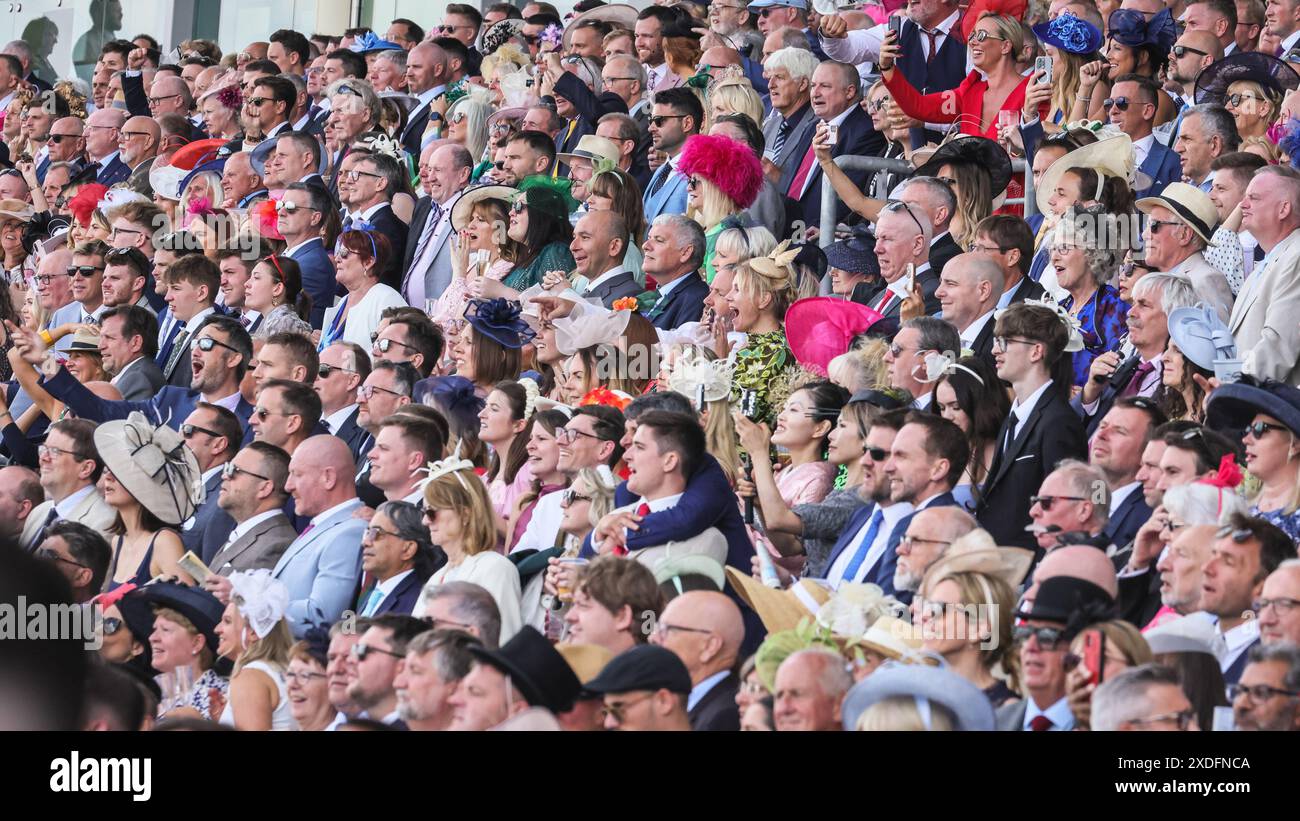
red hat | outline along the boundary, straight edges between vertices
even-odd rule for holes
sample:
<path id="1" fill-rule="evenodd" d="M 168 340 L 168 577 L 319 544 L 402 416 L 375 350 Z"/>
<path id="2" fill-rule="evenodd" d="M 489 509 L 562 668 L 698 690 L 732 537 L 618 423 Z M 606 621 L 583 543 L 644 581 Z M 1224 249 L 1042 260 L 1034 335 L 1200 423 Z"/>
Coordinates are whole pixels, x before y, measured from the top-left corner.
<path id="1" fill-rule="evenodd" d="M 172 154 L 167 164 L 174 167 L 190 171 L 203 160 L 215 155 L 229 141 L 219 138 L 211 138 L 191 142 L 180 148 Z"/>
<path id="2" fill-rule="evenodd" d="M 789 307 L 785 320 L 787 343 L 798 362 L 805 367 L 822 375 L 826 375 L 829 363 L 834 357 L 847 352 L 853 339 L 867 330 L 876 322 L 883 318 L 880 313 L 859 303 L 833 297 L 815 297 L 798 300 Z"/>
<path id="3" fill-rule="evenodd" d="M 89 226 L 92 214 L 106 194 L 109 188 L 96 182 L 80 186 L 76 195 L 69 201 L 67 207 L 79 224 L 85 227 Z"/>
<path id="4" fill-rule="evenodd" d="M 676 170 L 687 176 L 697 174 L 715 185 L 740 208 L 749 208 L 754 202 L 762 189 L 763 175 L 761 164 L 750 147 L 724 136 L 696 135 L 687 138 Z"/>

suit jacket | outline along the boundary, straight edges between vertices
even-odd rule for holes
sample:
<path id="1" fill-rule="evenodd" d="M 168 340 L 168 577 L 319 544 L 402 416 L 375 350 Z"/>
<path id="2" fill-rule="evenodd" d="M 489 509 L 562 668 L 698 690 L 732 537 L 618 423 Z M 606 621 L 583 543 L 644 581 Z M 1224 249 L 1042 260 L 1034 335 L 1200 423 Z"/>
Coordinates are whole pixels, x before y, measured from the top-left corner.
<path id="1" fill-rule="evenodd" d="M 874 129 L 870 116 L 859 105 L 854 105 L 850 113 L 839 126 L 836 142 L 832 150 L 832 157 L 851 155 L 881 156 L 885 148 L 885 138 Z M 809 226 L 820 226 L 821 204 L 821 192 L 823 177 L 819 164 L 813 159 L 802 194 L 785 189 L 787 194 L 798 199 L 805 224 Z M 810 130 L 796 148 L 795 153 L 791 158 L 796 173 L 810 147 L 815 132 Z M 874 172 L 857 170 L 845 172 L 859 190 L 864 189 Z M 847 205 L 837 198 L 834 218 L 837 223 L 845 220 L 851 213 Z"/>
<path id="2" fill-rule="evenodd" d="M 1024 529 L 1029 523 L 1030 496 L 1037 494 L 1044 478 L 1064 458 L 1085 458 L 1085 440 L 1082 422 L 1053 384 L 1042 394 L 1009 447 L 1005 443 L 1008 431 L 1016 418 L 1010 413 L 999 435 L 999 445 L 990 467 L 989 476 L 982 487 L 977 519 L 999 545 L 1016 546 L 1037 550 L 1036 541 Z"/>
<path id="3" fill-rule="evenodd" d="M 1242 287 L 1232 309 L 1229 326 L 1243 362 L 1242 371 L 1260 378 L 1272 378 L 1293 385 L 1300 383 L 1300 336 L 1295 321 L 1300 315 L 1300 278 L 1294 275 L 1300 263 L 1300 229 L 1294 231 L 1273 248 L 1267 262 L 1258 263 Z"/>
<path id="4" fill-rule="evenodd" d="M 338 430 L 334 435 L 343 440 L 348 446 L 353 456 L 354 462 L 359 467 L 364 458 L 363 447 L 371 435 L 363 428 L 356 423 L 360 408 L 355 408 L 351 414 L 343 421 Z"/>
<path id="5" fill-rule="evenodd" d="M 885 550 L 862 579 L 862 583 L 877 584 L 888 595 L 894 596 L 904 603 L 910 603 L 911 595 L 910 591 L 899 591 L 895 589 L 893 580 L 898 558 L 897 549 L 913 517 L 921 510 L 937 507 L 957 506 L 957 502 L 951 493 L 947 492 L 934 497 L 924 507 L 914 510 L 898 521 L 891 532 Z M 869 504 L 858 509 L 845 527 L 818 575 L 825 578 L 840 555 L 854 540 L 858 533 L 867 527 L 876 510 L 876 505 Z"/>
<path id="6" fill-rule="evenodd" d="M 116 511 L 104 501 L 98 490 L 94 490 L 75 507 L 69 516 L 55 519 L 79 522 L 98 532 L 111 542 L 111 535 L 107 532 L 116 519 Z M 56 506 L 53 500 L 47 500 L 33 509 L 26 519 L 21 537 L 21 544 L 29 550 L 35 550 L 40 545 L 32 543 L 45 528 L 47 519 Z"/>
<path id="7" fill-rule="evenodd" d="M 771 160 L 774 165 L 782 170 L 776 185 L 783 196 L 788 189 L 802 154 L 795 155 L 796 148 L 809 144 L 818 119 L 812 112 L 810 104 L 805 104 L 802 109 L 792 114 L 793 124 L 781 149 Z M 765 119 L 763 125 L 765 145 L 770 147 L 775 145 L 781 128 L 786 119 L 780 112 L 774 108 Z"/>
<path id="8" fill-rule="evenodd" d="M 121 160 L 120 155 L 115 155 L 110 163 L 99 172 L 96 178 L 96 182 L 111 188 L 116 184 L 126 182 L 131 174 L 131 169 Z"/>
<path id="9" fill-rule="evenodd" d="M 654 218 L 662 214 L 685 214 L 687 199 L 687 180 L 686 176 L 676 172 L 670 162 L 665 162 L 654 171 L 643 195 L 643 203 L 647 225 L 653 222 Z M 662 177 L 664 181 L 658 191 L 654 191 L 655 183 Z"/>
<path id="10" fill-rule="evenodd" d="M 1153 143 L 1146 157 L 1138 170 L 1152 180 L 1151 185 L 1136 192 L 1138 198 L 1157 196 L 1168 184 L 1182 179 L 1181 158 L 1176 152 L 1156 138 Z"/>
<path id="11" fill-rule="evenodd" d="M 295 636 L 301 638 L 309 626 L 330 624 L 336 621 L 348 607 L 360 576 L 360 542 L 367 523 L 352 516 L 361 505 L 360 500 L 353 499 L 349 503 L 297 537 L 285 550 L 274 567 L 273 575 L 289 588 L 290 603 L 286 613 Z"/>
<path id="12" fill-rule="evenodd" d="M 993 345 L 994 331 L 996 324 L 996 317 L 990 317 L 985 323 L 980 332 L 972 342 L 971 349 L 973 354 L 982 359 L 991 366 L 995 364 L 993 356 Z"/>
<path id="13" fill-rule="evenodd" d="M 709 287 L 701 277 L 693 273 L 686 276 L 686 281 L 677 285 L 651 311 L 647 316 L 655 327 L 666 330 L 674 329 L 688 322 L 699 321 L 702 315 L 705 299 L 709 292 Z"/>
<path id="14" fill-rule="evenodd" d="M 1245 667 L 1248 663 L 1248 658 L 1251 651 L 1254 647 L 1260 644 L 1261 640 L 1258 637 L 1247 646 L 1227 669 L 1223 671 L 1224 684 L 1230 687 L 1238 683 Z"/>
<path id="15" fill-rule="evenodd" d="M 191 350 L 194 335 L 190 335 L 178 346 L 174 345 L 169 348 L 169 359 L 164 360 L 161 364 L 161 371 L 167 385 L 185 389 L 190 389 L 192 373 Z M 178 333 L 184 330 L 184 323 L 180 323 Z M 180 352 L 176 354 L 177 346 Z"/>
<path id="16" fill-rule="evenodd" d="M 381 276 L 380 281 L 396 290 L 400 289 L 403 280 L 401 265 L 405 252 L 409 227 L 398 218 L 389 205 L 385 205 L 369 217 L 369 222 L 389 240 L 391 251 L 386 267 Z"/>
<path id="17" fill-rule="evenodd" d="M 121 80 L 123 93 L 128 113 L 132 116 L 153 117 L 149 108 L 148 99 L 143 87 L 143 76 L 139 71 L 124 73 Z"/>
<path id="18" fill-rule="evenodd" d="M 226 576 L 231 572 L 264 568 L 273 569 L 288 546 L 298 535 L 287 517 L 278 510 L 275 515 L 261 522 L 231 544 L 225 546 L 216 553 L 210 564 L 213 571 Z M 227 571 L 226 564 L 231 565 Z"/>
<path id="19" fill-rule="evenodd" d="M 596 288 L 588 288 L 583 296 L 599 298 L 606 308 L 611 308 L 616 300 L 626 297 L 635 297 L 642 292 L 642 288 L 636 284 L 634 277 L 630 272 L 624 271 L 603 282 Z"/>
<path id="20" fill-rule="evenodd" d="M 1022 699 L 1008 702 L 995 710 L 995 726 L 997 731 L 1010 732 L 1019 732 L 1023 730 L 1024 720 L 1027 708 L 1027 702 Z"/>
<path id="21" fill-rule="evenodd" d="M 396 588 L 381 601 L 374 614 L 376 616 L 390 613 L 394 614 L 407 615 L 411 614 L 418 600 L 425 581 L 417 571 L 412 571 L 399 582 Z"/>
<path id="22" fill-rule="evenodd" d="M 325 310 L 333 305 L 335 293 L 338 285 L 335 279 L 335 269 L 321 239 L 314 238 L 289 255 L 300 267 L 303 288 L 311 295 L 312 305 L 309 321 L 314 329 L 322 328 Z"/>
<path id="23" fill-rule="evenodd" d="M 1141 629 L 1150 623 L 1162 606 L 1160 591 L 1161 584 L 1160 573 L 1156 571 L 1157 560 L 1152 560 L 1147 572 L 1139 575 L 1118 577 L 1118 598 L 1121 618 Z M 1118 572 L 1126 565 L 1129 557 L 1129 550 L 1122 550 L 1112 558 Z"/>
<path id="24" fill-rule="evenodd" d="M 944 266 L 949 259 L 964 252 L 949 232 L 946 232 L 939 237 L 933 240 L 930 246 L 928 258 L 931 268 L 935 272 L 936 276 L 941 275 Z"/>
<path id="25" fill-rule="evenodd" d="M 413 114 L 401 136 L 401 143 L 408 153 L 416 157 L 420 156 L 422 139 L 429 122 L 430 109 L 429 105 L 421 105 Z"/>
<path id="26" fill-rule="evenodd" d="M 927 267 L 917 271 L 916 275 L 922 287 L 925 313 L 929 315 L 935 315 L 942 309 L 936 294 L 939 283 L 939 277 L 934 271 Z M 864 281 L 855 287 L 850 299 L 875 309 L 878 301 L 884 296 L 884 291 L 889 285 L 882 283 L 878 285 Z M 883 317 L 898 320 L 900 316 L 902 299 L 892 293 L 882 312 Z"/>
<path id="27" fill-rule="evenodd" d="M 131 190 L 150 198 L 154 195 L 149 175 L 154 162 L 155 158 L 150 158 L 138 164 L 131 172 L 127 181 L 127 187 Z"/>
<path id="28" fill-rule="evenodd" d="M 162 387 L 154 397 L 144 401 L 108 400 L 100 398 L 75 379 L 66 369 L 61 367 L 55 376 L 43 379 L 42 386 L 54 397 L 65 403 L 78 417 L 98 422 L 127 418 L 131 412 L 141 412 L 155 424 L 165 424 L 177 431 L 201 399 L 199 391 L 167 385 Z M 254 407 L 241 397 L 234 412 L 249 435 L 248 422 Z"/>
<path id="29" fill-rule="evenodd" d="M 600 118 L 609 113 L 627 114 L 627 104 L 616 94 L 607 90 L 598 95 L 594 93 L 575 75 L 564 71 L 557 80 L 554 87 L 555 93 L 570 101 L 578 115 L 579 124 L 570 135 L 568 145 L 575 146 L 581 135 L 595 133 L 596 126 Z"/>
<path id="30" fill-rule="evenodd" d="M 222 474 L 218 471 L 204 483 L 206 495 L 204 501 L 199 505 L 191 519 L 184 523 L 181 532 L 182 541 L 186 549 L 193 552 L 210 566 L 214 556 L 225 543 L 236 524 L 230 514 L 219 507 L 218 500 L 222 479 Z"/>
<path id="31" fill-rule="evenodd" d="M 410 281 L 413 276 L 423 277 L 425 299 L 436 299 L 444 292 L 452 278 L 451 257 L 452 246 L 449 240 L 453 233 L 449 215 L 459 194 L 442 209 L 443 216 L 429 241 L 435 250 L 430 264 L 422 271 L 412 270 L 419 244 L 432 210 L 432 198 L 424 196 L 417 201 L 412 217 L 409 240 L 406 245 L 402 263 L 403 283 L 400 293 L 410 303 Z"/>
<path id="32" fill-rule="evenodd" d="M 1012 296 L 1009 304 L 1013 304 L 1022 303 L 1030 299 L 1041 299 L 1044 293 L 1044 289 L 1037 281 L 1026 276 L 1020 282 Z"/>
<path id="33" fill-rule="evenodd" d="M 161 370 L 153 359 L 141 356 L 138 360 L 133 361 L 114 383 L 125 400 L 137 401 L 152 398 L 165 382 Z"/>
<path id="34" fill-rule="evenodd" d="M 1152 510 L 1146 503 L 1141 486 L 1128 495 L 1124 500 L 1110 515 L 1102 533 L 1107 536 L 1112 544 L 1125 545 L 1132 543 L 1138 530 L 1151 516 Z"/>
<path id="35" fill-rule="evenodd" d="M 648 165 L 648 157 L 653 145 L 652 137 L 649 132 L 649 120 L 651 112 L 651 104 L 647 101 L 638 106 L 634 106 L 630 114 L 638 126 L 640 133 L 636 146 L 633 151 L 628 173 L 635 178 L 643 192 L 647 190 L 651 175 Z"/>
<path id="36" fill-rule="evenodd" d="M 738 681 L 734 673 L 729 672 L 726 677 L 717 682 L 698 702 L 688 715 L 692 731 L 740 731 L 740 715 L 735 700 L 739 687 Z"/>

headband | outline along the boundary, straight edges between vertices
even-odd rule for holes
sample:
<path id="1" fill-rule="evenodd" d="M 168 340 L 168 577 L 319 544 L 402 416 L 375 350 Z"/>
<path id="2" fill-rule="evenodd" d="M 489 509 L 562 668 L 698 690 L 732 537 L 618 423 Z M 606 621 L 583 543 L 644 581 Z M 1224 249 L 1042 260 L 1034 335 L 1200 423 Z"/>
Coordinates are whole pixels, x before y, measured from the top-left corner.
<path id="1" fill-rule="evenodd" d="M 464 489 L 468 491 L 468 487 L 461 473 L 466 470 L 474 471 L 474 464 L 468 460 L 459 458 L 459 442 L 456 451 L 451 458 L 429 462 L 424 468 L 420 468 L 416 471 L 427 475 L 419 484 L 419 489 L 422 495 L 429 484 L 441 477 L 450 474 L 456 477 Z"/>
<path id="2" fill-rule="evenodd" d="M 523 414 L 523 419 L 528 419 L 532 417 L 535 412 L 538 399 L 540 398 L 540 391 L 536 381 L 529 377 L 523 377 L 516 381 L 524 388 L 526 396 Z"/>
<path id="3" fill-rule="evenodd" d="M 976 380 L 983 387 L 985 382 L 977 373 L 968 367 L 960 364 L 949 354 L 936 352 L 926 356 L 924 360 L 925 377 L 913 375 L 919 382 L 930 383 L 936 382 L 943 377 L 959 371 L 965 372 Z"/>
<path id="4" fill-rule="evenodd" d="M 283 270 L 279 264 L 275 254 L 270 254 L 267 258 L 273 265 L 279 274 L 283 283 L 285 276 Z"/>
<path id="5" fill-rule="evenodd" d="M 1068 310 L 1058 304 L 1049 295 L 1044 295 L 1042 299 L 1027 299 L 1021 304 L 1046 308 L 1056 314 L 1066 327 L 1068 336 L 1067 344 L 1064 349 L 1064 353 L 1074 353 L 1084 349 L 1084 341 L 1080 323 Z M 1000 318 L 1012 306 L 995 311 L 994 318 Z"/>

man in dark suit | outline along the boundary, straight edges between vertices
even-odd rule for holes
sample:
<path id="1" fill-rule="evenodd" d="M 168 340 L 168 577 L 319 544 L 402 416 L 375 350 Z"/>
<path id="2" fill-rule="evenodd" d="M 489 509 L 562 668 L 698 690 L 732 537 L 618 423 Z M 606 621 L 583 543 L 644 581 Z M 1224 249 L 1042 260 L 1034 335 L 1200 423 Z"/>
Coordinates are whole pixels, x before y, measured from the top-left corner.
<path id="1" fill-rule="evenodd" d="M 1131 138 L 1142 159 L 1139 166 L 1138 189 L 1134 192 L 1139 199 L 1159 194 L 1168 183 L 1182 180 L 1181 159 L 1177 153 L 1154 136 L 1153 131 L 1161 88 L 1154 80 L 1135 74 L 1125 74 L 1116 78 L 1111 90 L 1111 98 L 1128 100 L 1122 111 L 1117 104 L 1109 110 L 1109 121 Z"/>
<path id="2" fill-rule="evenodd" d="M 734 672 L 740 647 L 744 639 L 744 626 L 740 608 L 723 593 L 703 590 L 684 592 L 671 600 L 659 618 L 651 642 L 670 649 L 685 665 L 691 677 L 692 689 L 686 703 L 692 731 L 739 731 L 740 715 L 735 700 L 739 684 Z"/>
<path id="3" fill-rule="evenodd" d="M 365 221 L 388 240 L 390 251 L 380 280 L 394 289 L 400 289 L 402 282 L 401 264 L 404 257 L 409 227 L 397 217 L 390 206 L 390 202 L 402 179 L 408 172 L 393 159 L 385 155 L 364 155 L 349 172 L 355 177 L 345 190 L 343 202 L 351 216 L 344 221 L 343 230 L 348 230 Z"/>
<path id="4" fill-rule="evenodd" d="M 287 244 L 285 255 L 299 264 L 303 287 L 312 297 L 312 308 L 309 320 L 314 328 L 322 328 L 325 309 L 331 306 L 338 287 L 334 265 L 320 235 L 320 227 L 332 206 L 327 190 L 309 183 L 292 183 L 282 196 L 282 207 L 278 210 L 277 225 Z"/>
<path id="5" fill-rule="evenodd" d="M 159 355 L 159 365 L 167 385 L 186 388 L 191 385 L 191 349 L 199 327 L 213 312 L 213 306 L 220 287 L 220 269 L 214 261 L 201 254 L 190 254 L 174 262 L 168 269 L 167 278 L 168 285 L 165 299 L 180 327 L 168 349 Z"/>
<path id="6" fill-rule="evenodd" d="M 109 187 L 129 179 L 131 168 L 120 157 L 118 146 L 119 133 L 127 119 L 127 113 L 119 109 L 100 109 L 91 114 L 87 119 L 85 128 L 86 148 L 91 163 L 97 166 L 95 182 Z"/>
<path id="7" fill-rule="evenodd" d="M 420 156 L 425 144 L 423 138 L 430 121 L 432 101 L 446 91 L 448 66 L 447 53 L 435 43 L 423 42 L 409 50 L 406 75 L 408 92 L 420 100 L 420 104 L 411 113 L 406 127 L 399 138 L 403 146 L 411 156 Z"/>
<path id="8" fill-rule="evenodd" d="M 925 212 L 917 206 L 897 202 L 882 209 L 876 223 L 876 253 L 883 283 L 864 281 L 856 285 L 851 296 L 852 300 L 869 306 L 888 319 L 899 320 L 903 300 L 908 298 L 919 287 L 927 316 L 937 314 L 941 308 L 936 294 L 939 278 L 930 268 L 928 257 L 932 227 Z M 915 272 L 915 283 L 909 281 L 909 271 Z"/>
<path id="9" fill-rule="evenodd" d="M 897 199 L 923 209 L 931 221 L 932 233 L 928 258 L 932 270 L 941 275 L 946 264 L 952 257 L 962 253 L 962 249 L 953 238 L 950 232 L 950 224 L 956 212 L 957 204 L 955 194 L 950 186 L 933 177 L 913 177 L 900 185 L 897 194 Z"/>
<path id="10" fill-rule="evenodd" d="M 886 141 L 874 128 L 870 117 L 859 104 L 861 79 L 854 65 L 829 61 L 821 63 L 813 73 L 811 96 L 812 113 L 820 122 L 838 126 L 837 136 L 831 147 L 831 158 L 847 155 L 882 155 Z M 800 203 L 804 224 L 811 227 L 820 225 L 823 176 L 813 148 L 815 128 L 797 146 L 790 157 L 796 169 L 784 194 Z M 847 171 L 847 175 L 859 189 L 865 188 L 872 171 Z M 851 214 L 849 207 L 836 197 L 835 222 L 843 221 Z"/>
<path id="11" fill-rule="evenodd" d="M 288 476 L 289 455 L 281 449 L 261 441 L 254 441 L 241 449 L 224 469 L 218 504 L 235 522 L 234 528 L 221 548 L 212 558 L 210 568 L 219 575 L 227 576 L 234 572 L 261 568 L 273 569 L 286 548 L 298 535 L 283 509 L 288 496 L 284 486 Z"/>
<path id="12" fill-rule="evenodd" d="M 158 331 L 157 320 L 149 310 L 137 305 L 121 305 L 106 310 L 101 316 L 99 348 L 105 370 L 112 376 L 112 382 L 126 400 L 145 400 L 154 396 L 164 383 L 163 374 L 155 362 Z"/>
<path id="13" fill-rule="evenodd" d="M 944 271 L 939 275 L 940 284 L 935 293 L 941 304 L 944 320 L 958 329 L 962 349 L 968 349 L 991 366 L 993 362 L 993 335 L 995 306 L 1003 291 L 1002 271 L 987 255 L 971 252 L 953 257 Z"/>
<path id="14" fill-rule="evenodd" d="M 703 231 L 698 223 L 680 214 L 664 214 L 657 218 L 649 230 L 643 249 L 644 256 L 643 271 L 657 282 L 659 298 L 646 316 L 655 327 L 667 330 L 674 329 L 686 323 L 700 320 L 709 287 L 698 274 L 704 260 L 706 244 Z"/>
<path id="15" fill-rule="evenodd" d="M 570 247 L 576 264 L 576 272 L 589 280 L 583 295 L 588 298 L 598 298 L 606 308 L 610 308 L 620 298 L 637 296 L 643 290 L 636 283 L 632 274 L 623 268 L 622 261 L 625 253 L 628 234 L 623 216 L 613 211 L 592 211 L 581 217 L 574 229 L 574 238 Z"/>
<path id="16" fill-rule="evenodd" d="M 582 135 L 594 134 L 598 122 L 604 115 L 612 113 L 627 114 L 627 105 L 621 97 L 611 89 L 597 94 L 592 90 L 595 83 L 601 81 L 601 69 L 591 59 L 579 58 L 581 62 L 569 64 L 561 68 L 558 55 L 552 52 L 548 57 L 547 77 L 553 79 L 557 113 L 569 121 L 561 132 L 563 145 L 557 140 L 557 152 L 568 152 L 574 149 Z"/>
<path id="17" fill-rule="evenodd" d="M 1109 517 L 1103 531 L 1113 545 L 1126 546 L 1132 542 L 1139 528 L 1151 517 L 1152 509 L 1145 500 L 1142 483 L 1136 478 L 1142 467 L 1142 456 L 1155 431 L 1165 420 L 1164 414 L 1152 400 L 1138 397 L 1126 397 L 1118 401 L 1100 422 L 1090 442 L 1090 462 L 1104 473 L 1110 497 Z"/>
<path id="18" fill-rule="evenodd" d="M 430 544 L 422 510 L 410 503 L 385 503 L 377 510 L 362 538 L 362 568 L 374 581 L 359 594 L 356 611 L 363 616 L 375 616 L 387 613 L 411 615 L 425 582 L 445 560 L 439 549 Z"/>
<path id="19" fill-rule="evenodd" d="M 232 412 L 223 407 L 201 402 L 183 421 L 181 429 L 187 444 L 196 456 L 205 490 L 204 500 L 197 508 L 193 517 L 183 524 L 181 536 L 185 548 L 199 556 L 210 568 L 213 557 L 225 544 L 235 525 L 233 518 L 219 504 L 223 467 L 237 453 L 244 435 L 242 423 Z"/>
<path id="20" fill-rule="evenodd" d="M 38 338 L 26 331 L 14 335 L 26 361 L 41 367 L 43 374 L 42 386 L 53 396 L 66 404 L 78 417 L 98 422 L 126 418 L 131 412 L 142 412 L 153 424 L 165 424 L 177 430 L 200 402 L 234 406 L 236 415 L 245 427 L 254 408 L 239 395 L 239 385 L 252 359 L 252 341 L 238 321 L 224 316 L 211 315 L 195 333 L 191 387 L 163 386 L 155 396 L 145 401 L 116 401 L 102 399 L 86 388 L 61 365 L 54 369 L 45 359 L 45 348 Z"/>
<path id="21" fill-rule="evenodd" d="M 1082 458 L 1086 452 L 1083 425 L 1068 403 L 1070 359 L 1064 351 L 1069 339 L 1065 321 L 1054 311 L 1043 306 L 1019 304 L 1009 307 L 996 321 L 994 355 L 999 378 L 1011 384 L 1014 394 L 1012 409 L 1002 427 L 988 477 L 983 486 L 977 518 L 998 544 L 1034 548 L 1037 542 L 1024 530 L 1029 523 L 1030 497 L 1038 491 L 1046 474 L 1063 458 Z"/>
<path id="22" fill-rule="evenodd" d="M 364 444 L 372 437 L 357 421 L 360 409 L 356 399 L 356 391 L 370 374 L 370 359 L 366 352 L 354 343 L 339 341 L 328 346 L 319 355 L 320 368 L 314 382 L 314 388 L 322 401 L 322 419 L 331 433 L 345 442 L 359 466 L 362 459 Z"/>

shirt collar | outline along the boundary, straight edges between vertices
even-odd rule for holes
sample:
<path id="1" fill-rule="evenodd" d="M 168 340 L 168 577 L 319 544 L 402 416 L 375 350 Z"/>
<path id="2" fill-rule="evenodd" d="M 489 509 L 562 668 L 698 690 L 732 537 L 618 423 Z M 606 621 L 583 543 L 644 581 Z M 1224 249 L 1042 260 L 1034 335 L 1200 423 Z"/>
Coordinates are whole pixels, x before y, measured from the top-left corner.
<path id="1" fill-rule="evenodd" d="M 324 421 L 332 435 L 336 435 L 343 424 L 359 406 L 355 403 L 346 406 L 326 417 Z"/>
<path id="2" fill-rule="evenodd" d="M 658 290 L 661 300 L 667 297 L 669 293 L 693 274 L 689 272 L 671 281 L 660 284 Z"/>
<path id="3" fill-rule="evenodd" d="M 292 255 L 296 252 L 308 246 L 314 242 L 321 242 L 323 245 L 323 240 L 319 237 L 312 237 L 304 241 L 285 250 L 283 256 L 292 258 Z"/>
<path id="4" fill-rule="evenodd" d="M 704 679 L 692 687 L 691 691 L 688 697 L 687 708 L 688 712 L 694 708 L 712 689 L 729 675 L 730 670 L 722 670 Z"/>
<path id="5" fill-rule="evenodd" d="M 243 396 L 237 390 L 235 393 L 212 402 L 214 404 L 225 408 L 234 412 Z"/>
<path id="6" fill-rule="evenodd" d="M 1256 619 L 1247 619 L 1237 626 L 1221 633 L 1229 652 L 1234 654 L 1241 649 L 1257 640 L 1259 636 L 1259 625 Z M 1222 630 L 1222 623 L 1220 622 L 1220 630 Z"/>
<path id="7" fill-rule="evenodd" d="M 1017 424 L 1023 424 L 1038 402 L 1041 397 L 1054 382 L 1050 378 L 1024 401 L 1014 400 L 1011 407 L 1011 412 L 1015 414 L 1017 418 Z"/>
<path id="8" fill-rule="evenodd" d="M 961 333 L 960 337 L 963 347 L 973 343 L 983 330 L 988 321 L 993 317 L 997 309 L 995 308 L 990 310 L 976 319 Z"/>
<path id="9" fill-rule="evenodd" d="M 1137 490 L 1141 487 L 1141 482 L 1134 481 L 1112 491 L 1109 508 L 1112 517 L 1116 510 Z"/>
<path id="10" fill-rule="evenodd" d="M 831 119 L 825 122 L 829 125 L 834 125 L 838 126 L 843 124 L 846 119 L 851 115 L 855 107 L 857 107 L 856 104 L 851 105 L 842 112 Z"/>
<path id="11" fill-rule="evenodd" d="M 122 367 L 114 377 L 110 380 L 110 384 L 116 385 L 121 377 L 128 371 L 130 367 L 144 358 L 143 356 L 139 356 L 127 363 Z"/>
<path id="12" fill-rule="evenodd" d="M 613 268 L 605 272 L 595 279 L 590 282 L 587 287 L 588 291 L 592 290 L 602 283 L 611 279 L 623 273 L 624 269 L 622 265 L 618 265 Z"/>
<path id="13" fill-rule="evenodd" d="M 95 492 L 95 485 L 87 485 L 69 495 L 62 500 L 55 503 L 54 508 L 60 518 L 70 518 L 73 510 L 86 498 Z"/>
<path id="14" fill-rule="evenodd" d="M 359 500 L 355 496 L 330 508 L 314 516 L 310 521 L 311 527 L 317 527 L 324 521 L 333 516 L 352 506 L 356 506 L 360 504 Z"/>
<path id="15" fill-rule="evenodd" d="M 1026 697 L 1026 709 L 1022 729 L 1029 730 L 1033 719 L 1039 715 L 1045 715 L 1052 723 L 1052 730 L 1072 730 L 1075 722 L 1073 714 L 1069 708 L 1067 699 L 1063 697 L 1051 705 L 1045 710 L 1040 710 L 1033 698 Z"/>
<path id="16" fill-rule="evenodd" d="M 393 592 L 405 577 L 412 573 L 414 569 L 409 569 L 391 577 L 387 580 L 377 581 L 375 587 L 382 595 L 381 601 Z"/>
<path id="17" fill-rule="evenodd" d="M 115 150 L 114 151 L 100 160 L 98 164 L 102 169 L 106 169 L 119 155 L 119 151 Z"/>
<path id="18" fill-rule="evenodd" d="M 186 323 L 185 330 L 192 337 L 210 314 L 214 312 L 212 307 L 208 307 L 189 319 Z"/>
<path id="19" fill-rule="evenodd" d="M 281 509 L 275 508 L 255 515 L 236 526 L 232 532 L 229 541 L 232 544 L 248 533 L 259 524 L 274 517 L 276 515 L 282 513 Z"/>
<path id="20" fill-rule="evenodd" d="M 389 204 L 385 201 L 381 201 L 359 213 L 352 215 L 353 220 L 363 219 L 369 222 L 371 217 Z"/>
<path id="21" fill-rule="evenodd" d="M 676 494 L 652 500 L 641 499 L 641 503 L 645 504 L 650 508 L 651 512 L 661 512 L 673 508 L 680 500 L 684 494 Z"/>

